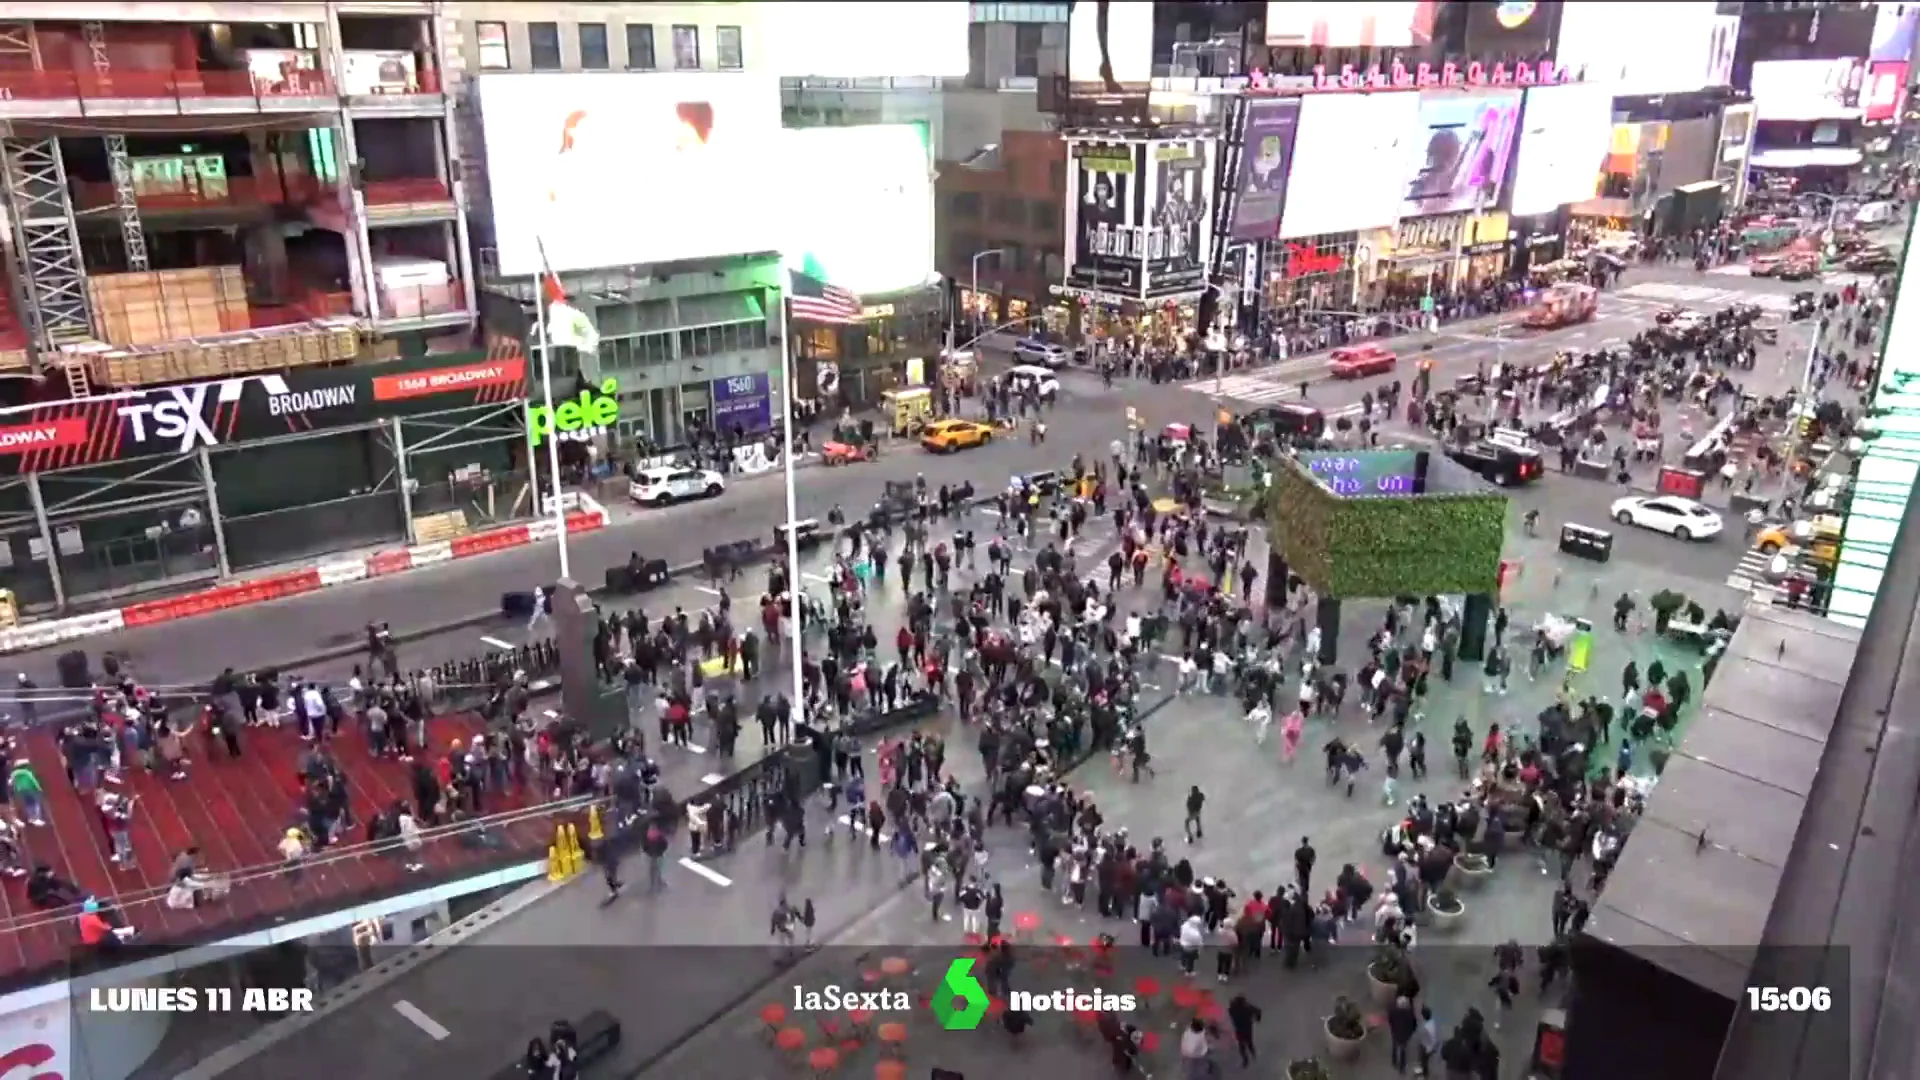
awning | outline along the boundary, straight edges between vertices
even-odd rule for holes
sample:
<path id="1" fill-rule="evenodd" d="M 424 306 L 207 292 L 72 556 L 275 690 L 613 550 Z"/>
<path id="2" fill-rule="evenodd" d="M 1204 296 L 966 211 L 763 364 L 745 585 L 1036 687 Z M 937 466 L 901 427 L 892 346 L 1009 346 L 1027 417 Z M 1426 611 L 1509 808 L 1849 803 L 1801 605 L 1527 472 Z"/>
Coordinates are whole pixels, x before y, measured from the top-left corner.
<path id="1" fill-rule="evenodd" d="M 1848 168 L 1860 164 L 1864 155 L 1860 149 L 1842 147 L 1755 150 L 1747 162 L 1752 168 L 1791 169 L 1814 167 Z"/>

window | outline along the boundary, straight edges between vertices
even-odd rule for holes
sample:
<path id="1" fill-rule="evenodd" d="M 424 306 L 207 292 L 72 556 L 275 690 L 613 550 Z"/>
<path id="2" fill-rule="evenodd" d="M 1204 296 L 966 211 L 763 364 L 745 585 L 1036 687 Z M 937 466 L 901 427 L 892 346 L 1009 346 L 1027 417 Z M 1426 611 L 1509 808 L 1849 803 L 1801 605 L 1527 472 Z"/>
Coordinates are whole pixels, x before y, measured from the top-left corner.
<path id="1" fill-rule="evenodd" d="M 757 321 L 716 325 L 679 331 L 681 354 L 683 358 L 705 357 L 766 347 L 768 339 L 765 321 Z"/>
<path id="2" fill-rule="evenodd" d="M 742 70 L 744 66 L 742 31 L 738 26 L 717 26 L 716 31 L 717 63 L 719 68 L 726 70 Z"/>
<path id="3" fill-rule="evenodd" d="M 582 23 L 577 26 L 580 49 L 580 65 L 583 70 L 605 70 L 610 69 L 609 42 L 606 24 L 596 23 Z"/>
<path id="4" fill-rule="evenodd" d="M 1033 200 L 1030 205 L 1032 228 L 1037 231 L 1049 231 L 1058 227 L 1057 211 L 1055 206 L 1052 202 L 1043 200 Z"/>
<path id="5" fill-rule="evenodd" d="M 1039 72 L 1039 55 L 1042 43 L 1042 26 L 1034 23 L 1015 24 L 1014 76 L 1028 78 L 1038 77 Z"/>
<path id="6" fill-rule="evenodd" d="M 628 24 L 625 28 L 627 52 L 626 67 L 630 70 L 656 70 L 658 65 L 655 52 L 654 29 L 652 25 Z"/>
<path id="7" fill-rule="evenodd" d="M 1004 248 L 1000 257 L 1004 270 L 1010 274 L 1018 273 L 1026 269 L 1025 250 L 1019 244 L 1007 244 Z"/>
<path id="8" fill-rule="evenodd" d="M 672 29 L 674 69 L 679 70 L 699 70 L 701 65 L 699 27 L 676 24 Z"/>
<path id="9" fill-rule="evenodd" d="M 531 67 L 535 70 L 548 71 L 560 70 L 562 66 L 559 27 L 555 22 L 537 22 L 527 24 Z"/>
<path id="10" fill-rule="evenodd" d="M 994 202 L 994 219 L 999 222 L 1008 223 L 1018 223 L 1025 217 L 1023 204 L 1021 200 L 1010 198 L 996 198 Z"/>
<path id="11" fill-rule="evenodd" d="M 504 22 L 479 22 L 476 27 L 476 37 L 478 44 L 478 62 L 480 70 L 508 70 L 511 66 L 511 57 L 507 27 Z"/>
<path id="12" fill-rule="evenodd" d="M 978 193 L 970 192 L 960 192 L 952 195 L 950 201 L 950 211 L 956 218 L 977 219 L 981 211 L 981 198 Z"/>

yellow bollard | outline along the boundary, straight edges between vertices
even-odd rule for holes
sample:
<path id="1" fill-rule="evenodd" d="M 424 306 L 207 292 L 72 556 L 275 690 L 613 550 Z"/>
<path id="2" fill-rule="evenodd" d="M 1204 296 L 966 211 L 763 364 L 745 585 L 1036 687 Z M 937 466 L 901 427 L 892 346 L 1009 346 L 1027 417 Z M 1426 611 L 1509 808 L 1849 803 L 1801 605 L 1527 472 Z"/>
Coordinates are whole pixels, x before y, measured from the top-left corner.
<path id="1" fill-rule="evenodd" d="M 588 839 L 597 842 L 604 840 L 603 824 L 599 808 L 596 803 L 590 809 L 588 824 Z"/>
<path id="2" fill-rule="evenodd" d="M 550 846 L 547 859 L 548 867 L 547 879 L 551 883 L 557 883 L 565 879 L 567 875 L 563 854 L 559 846 Z"/>
<path id="3" fill-rule="evenodd" d="M 584 851 L 580 843 L 575 826 L 570 822 L 563 824 L 563 829 L 569 854 L 570 872 L 577 874 L 585 869 L 586 859 Z"/>

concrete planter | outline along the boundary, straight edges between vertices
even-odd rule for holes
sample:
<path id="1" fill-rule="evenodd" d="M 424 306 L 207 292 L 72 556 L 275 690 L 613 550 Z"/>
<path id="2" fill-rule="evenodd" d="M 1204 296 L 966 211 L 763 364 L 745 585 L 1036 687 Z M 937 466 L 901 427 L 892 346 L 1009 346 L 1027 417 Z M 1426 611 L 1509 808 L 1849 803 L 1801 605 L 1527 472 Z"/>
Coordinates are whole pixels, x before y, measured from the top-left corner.
<path id="1" fill-rule="evenodd" d="M 1494 869 L 1483 857 L 1470 854 L 1459 854 L 1454 857 L 1449 881 L 1460 891 L 1477 891 L 1492 877 Z"/>
<path id="2" fill-rule="evenodd" d="M 1456 897 L 1457 906 L 1450 910 L 1442 910 L 1431 896 L 1426 903 L 1430 932 L 1437 935 L 1450 936 L 1456 932 L 1466 912 L 1466 905 Z"/>
<path id="3" fill-rule="evenodd" d="M 1358 1058 L 1364 1039 L 1364 1033 L 1360 1038 L 1346 1039 L 1340 1038 L 1330 1029 L 1330 1017 L 1323 1021 L 1323 1031 L 1325 1035 L 1328 1057 L 1337 1062 L 1351 1062 Z"/>

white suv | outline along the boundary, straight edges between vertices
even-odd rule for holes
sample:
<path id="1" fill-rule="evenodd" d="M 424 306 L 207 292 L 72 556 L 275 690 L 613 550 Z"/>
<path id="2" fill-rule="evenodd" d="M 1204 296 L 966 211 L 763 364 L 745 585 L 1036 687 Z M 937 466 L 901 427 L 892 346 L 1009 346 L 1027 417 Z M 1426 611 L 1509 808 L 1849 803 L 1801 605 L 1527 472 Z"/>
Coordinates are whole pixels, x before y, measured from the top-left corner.
<path id="1" fill-rule="evenodd" d="M 658 467 L 641 470 L 629 485 L 630 499 L 644 506 L 663 506 L 683 500 L 716 497 L 724 491 L 725 485 L 720 474 L 711 470 L 671 467 Z"/>

